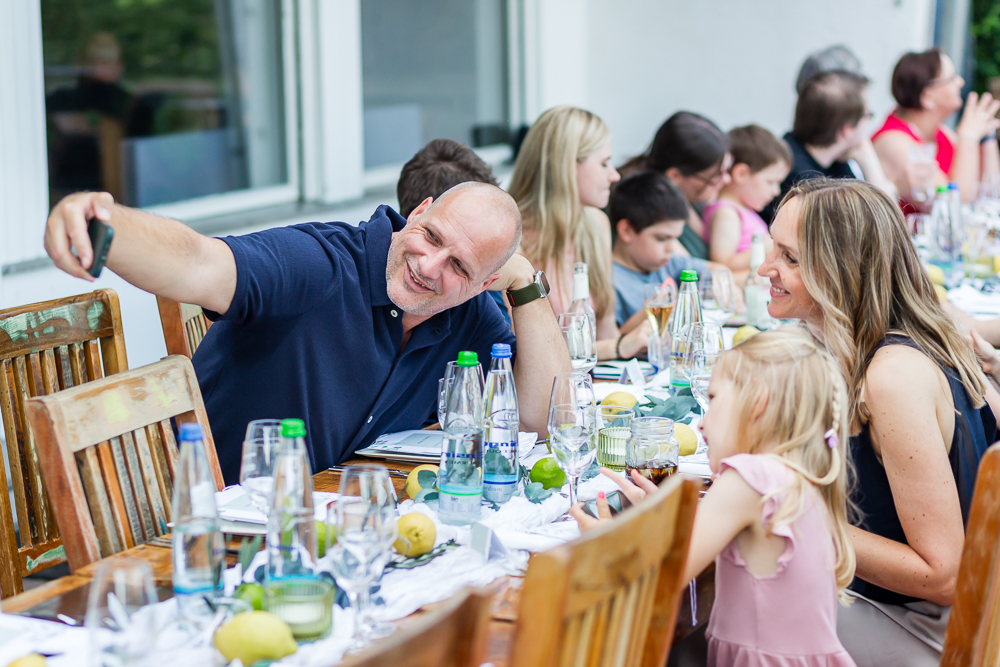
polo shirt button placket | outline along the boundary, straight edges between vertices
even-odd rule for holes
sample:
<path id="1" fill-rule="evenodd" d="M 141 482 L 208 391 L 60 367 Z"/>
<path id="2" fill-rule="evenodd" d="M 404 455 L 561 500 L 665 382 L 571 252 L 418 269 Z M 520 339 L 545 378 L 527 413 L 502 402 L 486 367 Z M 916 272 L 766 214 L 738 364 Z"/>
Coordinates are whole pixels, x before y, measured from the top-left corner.
<path id="1" fill-rule="evenodd" d="M 397 310 L 393 309 L 390 312 L 391 316 L 394 317 L 394 318 L 398 316 Z"/>
<path id="2" fill-rule="evenodd" d="M 366 423 L 369 423 L 369 425 L 372 421 L 373 417 L 371 414 L 368 418 Z"/>

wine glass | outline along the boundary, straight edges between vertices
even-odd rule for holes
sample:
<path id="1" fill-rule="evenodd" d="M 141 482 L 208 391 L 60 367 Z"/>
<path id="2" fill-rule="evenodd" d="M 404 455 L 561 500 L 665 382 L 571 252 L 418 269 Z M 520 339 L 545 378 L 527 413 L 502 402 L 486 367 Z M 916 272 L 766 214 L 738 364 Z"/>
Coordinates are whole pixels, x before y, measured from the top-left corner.
<path id="1" fill-rule="evenodd" d="M 138 661 L 151 652 L 156 640 L 155 616 L 146 607 L 157 602 L 150 564 L 138 558 L 122 557 L 105 562 L 99 566 L 90 586 L 85 622 L 90 634 L 90 664 L 97 666 L 129 664 Z"/>
<path id="2" fill-rule="evenodd" d="M 336 541 L 328 546 L 326 556 L 338 585 L 344 589 L 355 612 L 355 625 L 349 651 L 356 652 L 367 646 L 371 638 L 368 632 L 365 604 L 369 596 L 371 587 L 381 573 L 377 563 L 392 544 L 388 537 L 395 539 L 395 526 L 387 527 L 386 522 L 395 523 L 394 513 L 395 509 L 387 471 L 384 467 L 371 464 L 346 466 L 341 476 L 340 497 L 328 506 L 327 529 L 328 542 L 336 534 Z"/>
<path id="3" fill-rule="evenodd" d="M 559 465 L 570 479 L 570 504 L 577 503 L 577 489 L 579 478 L 596 456 L 596 433 L 598 417 L 592 381 L 584 372 L 558 373 L 554 379 L 550 400 L 548 426 L 551 448 Z"/>
<path id="4" fill-rule="evenodd" d="M 445 377 L 438 380 L 438 393 L 437 414 L 439 426 L 442 431 L 445 429 L 447 410 L 447 403 L 448 393 L 454 379 Z"/>
<path id="5" fill-rule="evenodd" d="M 708 393 L 708 388 L 713 370 L 720 356 L 719 352 L 706 351 L 702 349 L 692 353 L 692 367 L 690 373 L 690 386 L 694 397 L 702 408 L 702 414 L 707 413 L 709 404 Z"/>
<path id="6" fill-rule="evenodd" d="M 672 283 L 668 282 L 661 285 L 643 285 L 643 302 L 646 313 L 653 329 L 653 335 L 659 337 L 666 329 L 676 301 L 676 289 Z"/>
<path id="7" fill-rule="evenodd" d="M 574 370 L 587 373 L 596 366 L 597 359 L 596 346 L 596 326 L 592 319 L 586 313 L 563 313 L 558 316 L 558 322 L 566 343 Z"/>
<path id="8" fill-rule="evenodd" d="M 718 318 L 723 322 L 729 319 L 735 312 L 734 286 L 731 272 L 726 268 L 722 268 L 703 273 L 698 283 L 700 300 L 703 309 L 710 311 L 719 311 L 722 317 Z"/>
<path id="9" fill-rule="evenodd" d="M 376 498 L 383 514 L 380 533 L 382 549 L 372 564 L 374 572 L 373 584 L 379 582 L 392 553 L 392 548 L 398 536 L 398 518 L 396 508 L 396 495 L 394 487 L 386 469 L 379 466 L 370 466 L 381 470 L 375 474 Z M 396 627 L 391 623 L 376 621 L 373 617 L 370 597 L 371 587 L 362 591 L 361 609 L 364 614 L 363 621 L 368 638 L 375 639 L 387 637 L 395 631 Z"/>
<path id="10" fill-rule="evenodd" d="M 689 325 L 685 330 L 686 343 L 682 363 L 684 373 L 690 377 L 693 361 L 694 352 L 703 351 L 709 353 L 721 353 L 724 349 L 724 340 L 721 325 L 699 322 Z"/>
<path id="11" fill-rule="evenodd" d="M 251 421 L 248 425 L 243 446 L 240 474 L 240 485 L 247 493 L 254 507 L 263 513 L 267 512 L 274 483 L 274 465 L 280 445 L 281 433 L 281 420 L 263 419 Z"/>

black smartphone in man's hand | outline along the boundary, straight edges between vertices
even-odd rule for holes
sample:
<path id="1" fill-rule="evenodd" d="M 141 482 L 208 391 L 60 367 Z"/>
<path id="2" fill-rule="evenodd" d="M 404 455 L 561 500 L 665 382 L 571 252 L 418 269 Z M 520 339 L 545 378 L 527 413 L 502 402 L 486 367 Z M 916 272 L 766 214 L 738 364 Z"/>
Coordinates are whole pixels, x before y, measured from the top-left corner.
<path id="1" fill-rule="evenodd" d="M 106 262 L 111 243 L 114 235 L 114 229 L 99 219 L 93 218 L 88 221 L 88 231 L 91 244 L 94 255 L 91 267 L 87 270 L 90 275 L 96 278 L 99 276 Z"/>

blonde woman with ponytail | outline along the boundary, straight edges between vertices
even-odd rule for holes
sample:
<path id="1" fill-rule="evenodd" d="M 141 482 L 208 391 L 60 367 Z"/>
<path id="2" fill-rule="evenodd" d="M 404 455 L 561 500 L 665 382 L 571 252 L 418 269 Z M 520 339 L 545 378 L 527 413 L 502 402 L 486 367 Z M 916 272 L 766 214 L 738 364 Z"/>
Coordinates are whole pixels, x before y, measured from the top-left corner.
<path id="1" fill-rule="evenodd" d="M 538 269 L 544 270 L 551 288 L 549 300 L 557 317 L 568 309 L 572 301 L 573 270 L 575 262 L 585 262 L 588 267 L 591 305 L 597 317 L 597 351 L 599 359 L 631 358 L 645 349 L 651 330 L 645 320 L 628 334 L 620 335 L 615 319 L 615 295 L 612 281 L 611 230 L 608 219 L 601 209 L 607 207 L 611 185 L 621 178 L 610 162 L 612 152 L 610 131 L 600 118 L 590 112 L 570 106 L 560 106 L 545 111 L 527 133 L 516 160 L 509 191 L 519 206 L 523 222 L 522 242 L 519 251 Z"/>
<path id="2" fill-rule="evenodd" d="M 854 576 L 855 564 L 848 519 L 847 460 L 847 390 L 838 364 L 816 339 L 802 329 L 786 328 L 759 334 L 724 352 L 715 368 L 708 391 L 710 404 L 700 426 L 708 446 L 710 467 L 717 476 L 698 508 L 684 577 L 691 579 L 716 561 L 716 596 L 707 630 L 708 666 L 851 667 L 855 664 L 838 639 L 836 631 L 837 602 Z M 617 474 L 604 469 L 635 503 L 656 487 L 635 473 L 634 484 Z M 596 521 L 573 509 L 584 528 Z"/>
<path id="3" fill-rule="evenodd" d="M 970 346 L 943 311 L 910 240 L 898 205 L 878 189 L 861 181 L 818 179 L 798 185 L 783 199 L 771 229 L 774 247 L 759 272 L 771 281 L 770 315 L 779 318 L 798 318 L 819 337 L 838 362 L 849 387 L 847 414 L 851 428 L 850 450 L 856 477 L 852 496 L 861 513 L 851 530 L 857 563 L 856 577 L 850 588 L 855 603 L 839 612 L 838 633 L 845 647 L 860 667 L 871 665 L 918 667 L 938 664 L 964 544 L 964 529 L 980 459 L 988 445 L 996 440 L 1000 396 L 986 381 Z"/>

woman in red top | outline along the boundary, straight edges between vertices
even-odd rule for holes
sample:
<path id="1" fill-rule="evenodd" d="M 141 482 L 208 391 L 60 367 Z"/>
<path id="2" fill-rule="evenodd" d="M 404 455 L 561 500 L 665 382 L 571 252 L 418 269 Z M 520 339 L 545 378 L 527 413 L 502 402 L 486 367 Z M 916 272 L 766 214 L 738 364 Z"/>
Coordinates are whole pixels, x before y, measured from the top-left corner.
<path id="1" fill-rule="evenodd" d="M 873 142 L 886 174 L 895 184 L 902 199 L 908 203 L 917 202 L 910 185 L 922 180 L 915 172 L 919 165 L 911 165 L 910 156 L 911 147 L 921 143 L 936 144 L 936 170 L 934 186 L 957 181 L 964 201 L 969 202 L 976 198 L 980 181 L 987 175 L 1000 173 L 1000 158 L 996 138 L 996 129 L 1000 123 L 995 117 L 1000 105 L 988 92 L 979 97 L 974 91 L 969 93 L 956 131 L 944 125 L 944 121 L 963 106 L 961 91 L 965 83 L 948 56 L 936 48 L 922 53 L 906 53 L 893 70 L 891 91 L 899 106 L 889 116 L 882 127 L 873 136 Z"/>

